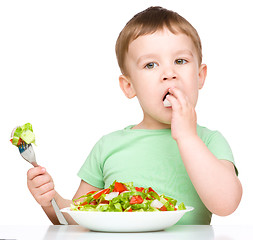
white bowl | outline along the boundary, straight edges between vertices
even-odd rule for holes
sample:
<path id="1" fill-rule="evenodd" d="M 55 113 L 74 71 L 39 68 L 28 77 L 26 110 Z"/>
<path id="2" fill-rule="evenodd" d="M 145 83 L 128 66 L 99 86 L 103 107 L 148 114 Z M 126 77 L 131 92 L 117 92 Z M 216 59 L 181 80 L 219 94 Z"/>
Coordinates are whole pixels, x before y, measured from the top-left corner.
<path id="1" fill-rule="evenodd" d="M 193 210 L 195 208 L 187 206 L 185 210 L 170 211 L 148 212 L 103 212 L 81 211 L 71 211 L 70 208 L 65 208 L 60 211 L 67 213 L 80 225 L 84 227 L 94 231 L 113 232 L 136 232 L 157 231 L 165 229 L 177 223 L 181 218 L 186 213 Z"/>

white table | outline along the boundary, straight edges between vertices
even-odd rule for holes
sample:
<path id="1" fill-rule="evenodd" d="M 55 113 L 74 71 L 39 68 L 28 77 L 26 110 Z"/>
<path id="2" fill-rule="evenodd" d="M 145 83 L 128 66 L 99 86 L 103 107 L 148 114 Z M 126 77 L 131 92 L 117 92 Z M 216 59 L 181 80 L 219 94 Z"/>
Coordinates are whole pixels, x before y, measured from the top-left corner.
<path id="1" fill-rule="evenodd" d="M 253 240 L 253 226 L 217 226 L 195 225 L 186 225 L 184 226 L 176 225 L 163 231 L 154 232 L 132 233 L 115 233 L 93 232 L 86 229 L 80 226 L 52 226 L 0 226 L 0 240 L 4 239 L 31 240 L 78 240 L 84 239 L 99 240 L 107 239 L 110 240 L 118 240 L 122 239 L 129 240 L 157 240 L 161 239 L 168 240 L 172 239 L 175 240 L 185 240 L 183 239 L 192 240 L 209 240 L 213 239 L 218 240 Z"/>

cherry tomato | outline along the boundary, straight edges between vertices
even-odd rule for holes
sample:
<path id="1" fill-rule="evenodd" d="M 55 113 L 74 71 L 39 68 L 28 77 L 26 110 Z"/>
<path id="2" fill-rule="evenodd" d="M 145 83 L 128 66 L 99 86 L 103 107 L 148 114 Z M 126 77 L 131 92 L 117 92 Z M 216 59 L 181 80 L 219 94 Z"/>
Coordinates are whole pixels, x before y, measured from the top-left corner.
<path id="1" fill-rule="evenodd" d="M 120 192 L 127 191 L 128 190 L 126 186 L 124 184 L 117 182 L 116 181 L 114 187 L 113 192 L 117 192 L 122 193 Z"/>
<path id="2" fill-rule="evenodd" d="M 135 187 L 136 191 L 142 192 L 144 189 L 143 187 Z"/>
<path id="3" fill-rule="evenodd" d="M 131 201 L 130 199 L 130 204 L 141 204 L 143 202 L 143 198 L 141 196 L 137 195 L 138 196 L 132 196 Z"/>
<path id="4" fill-rule="evenodd" d="M 167 211 L 167 209 L 164 204 L 160 209 L 162 211 Z"/>

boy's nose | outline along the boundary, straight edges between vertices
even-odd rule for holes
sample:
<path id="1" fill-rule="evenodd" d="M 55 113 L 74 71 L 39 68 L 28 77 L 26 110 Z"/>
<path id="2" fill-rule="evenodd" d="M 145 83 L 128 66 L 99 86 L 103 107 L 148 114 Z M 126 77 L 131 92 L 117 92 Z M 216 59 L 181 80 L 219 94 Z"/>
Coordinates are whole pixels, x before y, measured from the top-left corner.
<path id="1" fill-rule="evenodd" d="M 176 79 L 176 76 L 171 76 L 173 77 L 164 77 L 163 80 L 169 80 Z"/>
<path id="2" fill-rule="evenodd" d="M 177 78 L 177 75 L 173 68 L 174 67 L 170 67 L 166 69 L 165 70 L 163 74 L 162 79 L 163 80 L 172 80 Z"/>

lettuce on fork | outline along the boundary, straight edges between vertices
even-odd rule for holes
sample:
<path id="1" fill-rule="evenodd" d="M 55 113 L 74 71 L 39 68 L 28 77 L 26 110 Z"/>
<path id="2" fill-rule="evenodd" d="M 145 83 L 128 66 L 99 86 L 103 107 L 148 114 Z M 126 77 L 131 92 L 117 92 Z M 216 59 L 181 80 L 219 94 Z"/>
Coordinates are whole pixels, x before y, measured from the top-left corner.
<path id="1" fill-rule="evenodd" d="M 31 124 L 29 123 L 27 123 L 21 126 L 18 126 L 17 128 L 13 130 L 12 137 L 11 141 L 13 145 L 18 146 L 22 144 L 24 142 L 28 144 L 30 144 L 32 143 L 36 145 L 35 142 L 35 134 L 33 133 L 33 129 Z"/>

